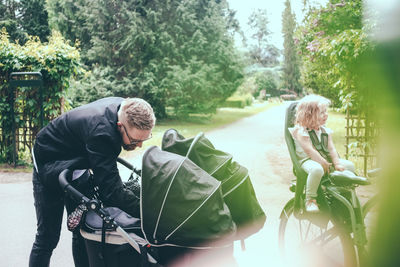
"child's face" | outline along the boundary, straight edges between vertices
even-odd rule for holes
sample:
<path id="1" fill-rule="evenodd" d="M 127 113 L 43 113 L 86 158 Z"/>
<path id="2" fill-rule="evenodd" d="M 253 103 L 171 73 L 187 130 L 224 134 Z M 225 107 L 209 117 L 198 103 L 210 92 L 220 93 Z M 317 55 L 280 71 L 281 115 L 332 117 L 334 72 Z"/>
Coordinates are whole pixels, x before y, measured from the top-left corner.
<path id="1" fill-rule="evenodd" d="M 325 124 L 328 118 L 328 114 L 327 109 L 326 107 L 321 107 L 320 109 L 319 120 L 319 124 L 322 125 L 320 126 L 325 125 Z"/>

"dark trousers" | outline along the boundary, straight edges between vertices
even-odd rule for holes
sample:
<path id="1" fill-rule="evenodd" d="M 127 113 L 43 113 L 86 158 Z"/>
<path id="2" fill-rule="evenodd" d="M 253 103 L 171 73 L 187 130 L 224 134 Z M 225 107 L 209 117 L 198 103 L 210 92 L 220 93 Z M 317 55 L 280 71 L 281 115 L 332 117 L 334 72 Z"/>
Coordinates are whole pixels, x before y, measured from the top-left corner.
<path id="1" fill-rule="evenodd" d="M 29 260 L 29 267 L 44 267 L 49 266 L 50 258 L 55 247 L 57 246 L 60 236 L 64 206 L 65 201 L 61 190 L 57 190 L 46 188 L 40 181 L 37 173 L 34 169 L 33 176 L 33 187 L 34 203 L 36 211 L 37 223 L 37 231 L 34 243 L 31 252 Z M 73 235 L 72 247 L 75 266 L 80 267 L 85 267 L 89 266 L 84 241 L 78 230 Z"/>

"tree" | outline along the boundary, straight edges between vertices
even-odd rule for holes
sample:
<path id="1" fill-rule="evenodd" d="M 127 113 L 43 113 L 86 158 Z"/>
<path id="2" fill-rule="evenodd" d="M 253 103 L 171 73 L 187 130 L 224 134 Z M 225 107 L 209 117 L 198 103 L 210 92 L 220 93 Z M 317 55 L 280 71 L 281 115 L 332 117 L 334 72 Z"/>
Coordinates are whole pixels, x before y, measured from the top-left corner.
<path id="1" fill-rule="evenodd" d="M 48 14 L 45 8 L 45 0 L 20 0 L 21 8 L 20 10 L 21 14 L 21 25 L 27 34 L 33 36 L 38 36 L 41 41 L 43 42 L 47 41 L 50 34 L 50 31 L 48 23 Z"/>
<path id="2" fill-rule="evenodd" d="M 0 29 L 4 27 L 10 36 L 10 40 L 14 42 L 18 41 L 20 44 L 24 44 L 29 39 L 28 35 L 39 37 L 41 41 L 47 41 L 50 34 L 50 30 L 48 24 L 48 17 L 47 12 L 45 9 L 45 0 L 26 0 L 16 1 L 11 0 L 7 1 L 0 1 Z"/>
<path id="3" fill-rule="evenodd" d="M 253 93 L 254 98 L 259 96 L 261 90 L 265 90 L 266 94 L 268 94 L 273 97 L 275 96 L 279 96 L 280 91 L 278 89 L 278 85 L 279 81 L 277 77 L 279 77 L 280 76 L 270 70 L 267 71 L 258 73 L 255 76 L 255 82 L 257 86 L 256 90 Z"/>
<path id="4" fill-rule="evenodd" d="M 363 26 L 362 0 L 348 0 L 344 1 L 332 0 L 324 7 L 310 9 L 303 24 L 297 33 L 302 60 L 302 84 L 308 89 L 332 99 L 335 106 L 340 107 L 342 103 L 356 105 L 363 103 L 359 98 L 356 88 L 358 77 L 356 71 L 358 58 L 373 45 L 368 39 L 367 29 L 368 25 Z"/>
<path id="5" fill-rule="evenodd" d="M 167 90 L 168 96 L 174 97 L 167 97 L 168 105 L 173 106 L 181 114 L 185 114 L 185 110 L 190 113 L 201 111 L 208 113 L 215 112 L 218 105 L 235 92 L 242 80 L 242 67 L 236 55 L 233 38 L 225 33 L 230 29 L 227 21 L 227 6 L 225 1 L 220 2 L 204 1 L 191 1 L 184 15 L 178 18 L 178 25 L 182 25 L 182 29 L 187 32 L 181 36 L 178 35 L 174 37 L 178 42 L 178 53 L 185 57 L 182 60 L 174 61 L 174 65 L 167 73 L 168 86 L 166 88 L 174 88 Z M 173 27 L 177 27 L 172 23 L 169 24 Z M 187 25 L 191 25 L 190 29 Z M 170 32 L 174 32 L 172 28 Z"/>
<path id="6" fill-rule="evenodd" d="M 23 44 L 27 39 L 24 31 L 20 26 L 20 19 L 16 16 L 18 15 L 21 4 L 19 1 L 13 0 L 5 1 L 1 0 L 0 3 L 0 29 L 4 27 L 9 35 L 10 40 L 14 42 L 17 40 L 21 41 Z"/>
<path id="7" fill-rule="evenodd" d="M 189 0 L 185 1 L 173 0 L 169 1 L 157 0 L 152 1 L 124 0 L 107 1 L 101 0 L 81 0 L 76 2 L 56 0 L 51 0 L 49 5 L 51 26 L 61 29 L 70 36 L 72 41 L 84 37 L 84 42 L 81 41 L 82 55 L 89 71 L 88 75 L 95 75 L 96 79 L 88 77 L 76 84 L 78 92 L 92 92 L 84 97 L 80 94 L 75 94 L 81 102 L 96 97 L 95 92 L 99 92 L 98 96 L 105 96 L 111 90 L 112 94 L 125 97 L 135 96 L 144 98 L 152 104 L 159 118 L 166 116 L 166 107 L 172 107 L 175 114 L 180 115 L 199 112 L 210 113 L 215 112 L 217 106 L 235 91 L 242 79 L 242 67 L 235 53 L 232 33 L 235 25 L 226 1 Z M 75 28 L 70 24 L 79 21 L 74 15 L 73 10 L 80 14 L 80 29 Z"/>
<path id="8" fill-rule="evenodd" d="M 290 0 L 285 0 L 285 9 L 282 16 L 282 29 L 284 40 L 284 49 L 283 56 L 284 54 L 283 69 L 283 86 L 288 89 L 297 93 L 300 94 L 302 90 L 300 83 L 299 84 L 300 74 L 299 65 L 296 48 L 293 37 L 296 24 L 295 20 L 295 16 L 291 9 L 291 5 Z"/>
<path id="9" fill-rule="evenodd" d="M 249 46 L 249 53 L 254 62 L 259 64 L 263 66 L 272 66 L 278 64 L 278 58 L 280 54 L 279 50 L 274 46 L 269 43 L 269 36 L 271 33 L 268 27 L 268 18 L 266 10 L 258 9 L 252 13 L 249 19 L 248 23 L 254 32 L 252 36 L 256 43 Z"/>
<path id="10" fill-rule="evenodd" d="M 59 31 L 68 40 L 72 43 L 78 43 L 80 48 L 82 61 L 88 65 L 87 52 L 92 45 L 91 40 L 91 34 L 87 26 L 88 17 L 92 12 L 91 7 L 99 1 L 77 0 L 47 0 L 47 4 L 46 6 L 49 16 L 49 22 L 50 28 Z"/>

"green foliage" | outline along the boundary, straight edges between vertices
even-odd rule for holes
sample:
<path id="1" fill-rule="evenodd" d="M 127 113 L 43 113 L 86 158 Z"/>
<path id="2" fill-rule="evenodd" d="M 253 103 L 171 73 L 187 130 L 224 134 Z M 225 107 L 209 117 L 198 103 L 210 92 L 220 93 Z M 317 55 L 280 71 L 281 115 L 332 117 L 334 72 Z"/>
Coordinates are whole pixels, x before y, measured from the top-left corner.
<path id="1" fill-rule="evenodd" d="M 355 105 L 360 102 L 360 95 L 355 92 L 355 88 L 358 77 L 355 71 L 358 67 L 356 63 L 359 57 L 372 46 L 371 42 L 368 40 L 365 27 L 362 23 L 362 0 L 346 1 L 341 2 L 332 0 L 326 7 L 319 9 L 311 9 L 308 14 L 303 25 L 298 32 L 299 37 L 298 41 L 302 56 L 303 61 L 302 72 L 302 82 L 305 87 L 317 93 L 325 96 L 333 100 L 335 106 L 340 106 L 344 100 Z"/>
<path id="2" fill-rule="evenodd" d="M 77 80 L 72 80 L 70 84 L 70 90 L 68 90 L 68 98 L 74 100 L 74 106 L 79 106 L 87 103 L 92 102 L 100 98 L 112 96 L 112 91 L 118 87 L 117 81 L 112 77 L 112 70 L 108 67 L 103 68 L 98 67 L 84 73 L 81 79 Z"/>
<path id="3" fill-rule="evenodd" d="M 378 132 L 376 119 L 371 116 L 376 106 L 371 98 L 366 97 L 365 89 L 369 87 L 359 82 L 365 78 L 360 70 L 362 66 L 360 59 L 374 49 L 375 44 L 371 42 L 368 35 L 371 25 L 363 23 L 363 0 L 339 1 L 331 0 L 325 7 L 317 9 L 311 9 L 298 33 L 299 37 L 299 44 L 303 58 L 302 75 L 303 83 L 307 90 L 330 98 L 335 106 L 343 110 L 347 109 L 353 117 L 359 117 L 355 121 L 362 126 L 360 131 L 351 132 L 357 139 L 352 143 L 347 144 L 351 156 L 356 154 L 367 156 L 370 160 L 375 153 L 376 139 Z M 350 123 L 355 123 L 352 118 Z"/>
<path id="4" fill-rule="evenodd" d="M 173 113 L 180 116 L 191 113 L 214 113 L 217 106 L 236 90 L 242 79 L 242 67 L 235 53 L 231 31 L 236 27 L 225 1 L 204 1 L 190 0 L 186 1 L 170 0 L 139 1 L 135 0 L 126 1 L 118 0 L 114 1 L 90 0 L 71 1 L 67 0 L 49 0 L 50 23 L 74 42 L 79 40 L 82 51 L 82 58 L 91 73 L 74 85 L 73 102 L 78 104 L 110 94 L 125 97 L 141 97 L 149 101 L 155 109 L 158 118 L 166 117 L 166 107 L 172 107 Z"/>
<path id="5" fill-rule="evenodd" d="M 278 81 L 279 81 L 277 77 L 278 76 L 276 72 L 275 73 L 271 71 L 267 71 L 259 73 L 258 73 L 254 76 L 256 77 L 255 82 L 257 86 L 256 90 L 252 92 L 254 97 L 258 97 L 259 95 L 261 90 L 265 90 L 267 95 L 268 94 L 273 97 L 275 96 L 279 96 L 280 92 L 278 88 Z"/>
<path id="6" fill-rule="evenodd" d="M 379 163 L 382 167 L 382 172 L 376 181 L 379 186 L 379 196 L 383 196 L 379 201 L 379 215 L 375 224 L 372 238 L 370 240 L 371 255 L 370 266 L 396 266 L 400 265 L 400 256 L 396 244 L 400 237 L 398 226 L 400 222 L 400 205 L 400 194 L 397 192 L 400 185 L 399 173 L 400 175 L 400 141 L 399 137 L 400 127 L 400 92 L 399 88 L 400 80 L 400 40 L 397 25 L 398 12 L 392 12 L 390 18 L 390 23 L 385 25 L 387 28 L 385 33 L 395 33 L 392 39 L 387 39 L 383 41 L 360 62 L 360 71 L 364 74 L 362 81 L 364 90 L 362 91 L 369 100 L 368 102 L 377 104 L 378 108 L 374 109 L 374 116 L 378 117 L 382 127 L 382 136 L 380 145 L 381 151 Z M 399 10 L 399 2 L 392 3 L 393 10 Z"/>
<path id="7" fill-rule="evenodd" d="M 63 35 L 65 39 L 69 40 L 73 43 L 79 43 L 81 50 L 81 57 L 84 62 L 86 62 L 86 52 L 90 46 L 90 35 L 86 26 L 86 18 L 87 16 L 85 8 L 87 5 L 87 9 L 90 10 L 89 2 L 86 0 L 46 0 L 46 9 L 48 13 L 49 19 L 49 24 L 51 29 L 59 31 Z"/>
<path id="8" fill-rule="evenodd" d="M 250 94 L 243 95 L 239 95 L 235 94 L 227 99 L 222 105 L 222 107 L 239 108 L 243 108 L 247 106 L 250 106 L 253 102 L 253 96 Z"/>
<path id="9" fill-rule="evenodd" d="M 10 0 L 12 1 L 0 1 L 0 29 L 5 28 L 6 30 L 10 35 L 9 37 L 11 41 L 14 41 L 19 40 L 23 42 L 25 41 L 26 37 L 26 36 L 23 30 L 20 26 L 20 22 L 16 15 L 18 14 L 16 14 L 20 7 L 20 2 L 15 0 Z"/>
<path id="10" fill-rule="evenodd" d="M 248 94 L 252 95 L 254 91 L 258 90 L 257 89 L 257 86 L 255 82 L 255 76 L 253 75 L 246 75 L 242 83 L 238 88 L 235 93 L 235 94 L 240 95 L 244 95 Z"/>
<path id="11" fill-rule="evenodd" d="M 278 59 L 280 52 L 274 45 L 269 44 L 269 37 L 271 33 L 268 27 L 269 19 L 268 21 L 267 10 L 263 9 L 257 9 L 250 15 L 248 24 L 252 28 L 253 32 L 252 38 L 255 40 L 255 44 L 250 45 L 249 50 L 249 55 L 251 59 L 254 64 L 258 64 L 265 67 L 269 66 L 273 66 L 278 64 Z"/>
<path id="12" fill-rule="evenodd" d="M 42 44 L 37 37 L 30 37 L 24 46 L 12 42 L 4 28 L 0 31 L 0 122 L 1 132 L 0 161 L 10 161 L 11 157 L 12 123 L 10 101 L 11 103 L 11 88 L 9 82 L 9 77 L 12 72 L 28 71 L 40 71 L 43 77 L 44 84 L 43 88 L 45 124 L 50 120 L 60 114 L 61 102 L 69 85 L 69 78 L 73 75 L 77 73 L 78 69 L 79 54 L 77 49 L 68 45 L 59 33 L 53 32 L 48 43 Z M 39 115 L 40 108 L 38 88 L 21 87 L 14 91 L 15 99 L 15 112 L 21 115 L 15 117 L 15 121 L 17 128 L 27 127 L 28 119 L 30 122 L 29 126 L 34 137 L 39 129 Z"/>
<path id="13" fill-rule="evenodd" d="M 300 77 L 299 62 L 297 54 L 297 50 L 295 46 L 293 37 L 295 28 L 296 27 L 295 16 L 291 9 L 291 5 L 289 0 L 285 0 L 285 9 L 282 16 L 282 30 L 284 38 L 284 49 L 283 53 L 284 57 L 283 68 L 283 87 L 295 92 L 299 95 L 302 91 L 302 88 L 299 82 Z"/>
<path id="14" fill-rule="evenodd" d="M 45 8 L 45 0 L 21 0 L 21 25 L 28 35 L 33 36 L 38 36 L 42 42 L 48 41 L 48 37 L 50 34 L 50 29 L 48 23 L 48 16 L 47 12 Z"/>
<path id="15" fill-rule="evenodd" d="M 13 42 L 18 42 L 22 44 L 29 40 L 29 35 L 39 37 L 41 41 L 47 41 L 50 34 L 48 23 L 48 16 L 44 6 L 45 4 L 45 0 L 23 0 L 17 1 L 12 0 L 8 1 L 0 1 L 0 29 L 4 27 L 10 35 L 9 39 Z"/>

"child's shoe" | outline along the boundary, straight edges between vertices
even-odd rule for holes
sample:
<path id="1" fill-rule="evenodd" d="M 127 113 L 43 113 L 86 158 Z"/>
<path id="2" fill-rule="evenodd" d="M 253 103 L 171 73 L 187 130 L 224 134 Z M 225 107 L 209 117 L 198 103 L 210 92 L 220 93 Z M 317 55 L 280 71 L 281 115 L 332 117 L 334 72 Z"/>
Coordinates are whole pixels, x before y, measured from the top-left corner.
<path id="1" fill-rule="evenodd" d="M 307 200 L 305 206 L 306 211 L 310 213 L 315 213 L 319 212 L 319 209 L 315 199 L 309 199 L 311 200 Z"/>

